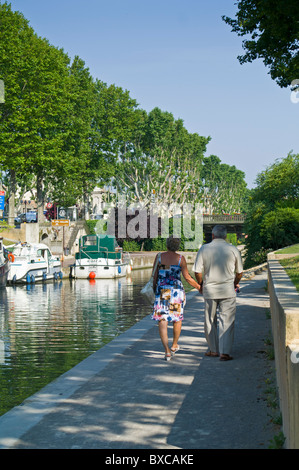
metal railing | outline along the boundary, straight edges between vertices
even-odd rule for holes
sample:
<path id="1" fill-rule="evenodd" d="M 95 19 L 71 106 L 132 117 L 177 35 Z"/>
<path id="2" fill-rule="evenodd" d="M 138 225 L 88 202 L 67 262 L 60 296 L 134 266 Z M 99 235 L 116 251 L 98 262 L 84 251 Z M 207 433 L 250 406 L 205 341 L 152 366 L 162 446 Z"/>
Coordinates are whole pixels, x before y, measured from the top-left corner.
<path id="1" fill-rule="evenodd" d="M 233 222 L 244 223 L 245 219 L 245 216 L 240 214 L 231 214 L 233 215 L 225 214 L 203 214 L 203 222 L 222 223 L 228 223 Z"/>

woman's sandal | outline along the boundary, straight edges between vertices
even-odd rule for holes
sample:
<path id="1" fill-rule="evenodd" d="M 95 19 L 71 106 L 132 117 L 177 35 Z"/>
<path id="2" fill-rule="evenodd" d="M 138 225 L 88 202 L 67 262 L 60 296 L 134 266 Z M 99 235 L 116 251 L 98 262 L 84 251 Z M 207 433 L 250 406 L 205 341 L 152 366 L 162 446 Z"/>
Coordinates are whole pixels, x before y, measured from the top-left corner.
<path id="1" fill-rule="evenodd" d="M 173 355 L 176 355 L 174 354 L 180 350 L 180 346 L 179 345 L 175 348 L 170 348 L 172 356 Z"/>
<path id="2" fill-rule="evenodd" d="M 171 353 L 166 353 L 164 358 L 166 362 L 167 361 L 170 361 L 171 359 L 171 355 L 172 357 Z"/>

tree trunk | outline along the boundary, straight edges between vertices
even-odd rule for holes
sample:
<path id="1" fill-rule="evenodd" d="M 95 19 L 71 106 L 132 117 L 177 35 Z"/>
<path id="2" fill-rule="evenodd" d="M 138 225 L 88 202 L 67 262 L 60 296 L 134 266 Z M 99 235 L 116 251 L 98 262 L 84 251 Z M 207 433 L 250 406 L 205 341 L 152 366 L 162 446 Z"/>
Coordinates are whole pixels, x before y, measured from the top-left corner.
<path id="1" fill-rule="evenodd" d="M 37 210 L 38 222 L 41 223 L 44 221 L 44 199 L 43 182 L 43 178 L 41 174 L 38 174 L 37 177 Z"/>
<path id="2" fill-rule="evenodd" d="M 86 191 L 84 194 L 83 202 L 84 200 L 84 220 L 89 220 L 90 216 L 89 211 L 90 213 L 90 206 L 89 195 Z"/>
<path id="3" fill-rule="evenodd" d="M 15 212 L 15 200 L 16 182 L 15 171 L 13 170 L 11 171 L 10 172 L 10 194 L 9 199 L 8 218 L 8 225 L 13 226 L 14 226 Z"/>

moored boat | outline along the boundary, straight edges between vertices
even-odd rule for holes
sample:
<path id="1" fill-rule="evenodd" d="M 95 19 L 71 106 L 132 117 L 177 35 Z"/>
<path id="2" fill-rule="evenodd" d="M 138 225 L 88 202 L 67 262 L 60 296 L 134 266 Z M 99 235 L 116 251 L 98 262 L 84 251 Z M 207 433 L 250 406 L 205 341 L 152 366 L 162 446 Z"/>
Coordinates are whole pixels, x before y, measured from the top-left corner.
<path id="1" fill-rule="evenodd" d="M 131 259 L 129 253 L 124 253 L 121 247 L 119 247 L 115 237 L 107 235 L 86 235 L 81 237 L 79 243 L 79 251 L 75 256 L 75 262 L 70 268 L 70 277 L 81 279 L 109 279 L 123 277 L 131 272 Z"/>
<path id="2" fill-rule="evenodd" d="M 0 288 L 5 287 L 7 283 L 7 280 L 10 267 L 9 261 L 3 247 L 3 239 L 4 238 L 0 237 Z"/>
<path id="3" fill-rule="evenodd" d="M 10 269 L 8 277 L 8 284 L 23 283 L 27 284 L 36 282 L 62 278 L 62 272 L 60 260 L 52 254 L 48 246 L 41 243 L 18 243 L 14 245 L 8 246 L 10 262 Z"/>

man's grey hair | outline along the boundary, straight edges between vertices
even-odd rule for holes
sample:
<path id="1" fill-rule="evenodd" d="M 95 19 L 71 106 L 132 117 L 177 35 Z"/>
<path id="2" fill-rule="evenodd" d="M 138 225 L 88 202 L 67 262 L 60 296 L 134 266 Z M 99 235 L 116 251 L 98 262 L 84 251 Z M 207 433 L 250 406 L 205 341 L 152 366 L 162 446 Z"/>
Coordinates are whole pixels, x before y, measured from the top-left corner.
<path id="1" fill-rule="evenodd" d="M 227 234 L 227 230 L 225 226 L 223 225 L 215 225 L 212 230 L 212 234 L 213 234 L 215 238 L 219 238 L 226 239 Z"/>

